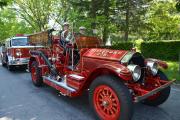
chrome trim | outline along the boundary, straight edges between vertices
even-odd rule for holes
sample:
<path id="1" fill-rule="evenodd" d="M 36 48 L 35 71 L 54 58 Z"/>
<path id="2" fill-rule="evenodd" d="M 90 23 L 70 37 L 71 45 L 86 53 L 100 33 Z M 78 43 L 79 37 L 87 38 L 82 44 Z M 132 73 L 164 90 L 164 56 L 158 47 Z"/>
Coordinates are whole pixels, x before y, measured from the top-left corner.
<path id="1" fill-rule="evenodd" d="M 53 83 L 66 89 L 72 92 L 75 92 L 76 90 L 68 86 L 67 85 L 65 82 L 59 82 L 50 78 L 50 77 L 43 76 L 43 80 L 47 80 Z"/>
<path id="2" fill-rule="evenodd" d="M 29 60 L 29 58 L 16 58 L 12 57 L 11 59 L 9 56 L 9 60 L 8 64 L 11 65 L 24 65 L 28 64 Z"/>
<path id="3" fill-rule="evenodd" d="M 70 74 L 69 76 L 75 79 L 81 80 L 85 78 L 82 76 L 80 76 L 76 74 Z"/>

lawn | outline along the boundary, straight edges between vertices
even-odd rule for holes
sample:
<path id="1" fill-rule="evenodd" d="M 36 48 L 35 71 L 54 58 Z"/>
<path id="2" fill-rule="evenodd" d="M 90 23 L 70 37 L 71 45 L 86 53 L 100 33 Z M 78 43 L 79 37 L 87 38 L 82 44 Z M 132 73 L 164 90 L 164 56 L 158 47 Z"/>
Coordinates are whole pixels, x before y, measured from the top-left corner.
<path id="1" fill-rule="evenodd" d="M 175 62 L 169 61 L 167 62 L 169 67 L 169 68 L 165 70 L 163 70 L 166 74 L 168 76 L 169 80 L 176 79 L 176 83 L 180 83 L 180 77 L 179 66 L 179 62 Z"/>

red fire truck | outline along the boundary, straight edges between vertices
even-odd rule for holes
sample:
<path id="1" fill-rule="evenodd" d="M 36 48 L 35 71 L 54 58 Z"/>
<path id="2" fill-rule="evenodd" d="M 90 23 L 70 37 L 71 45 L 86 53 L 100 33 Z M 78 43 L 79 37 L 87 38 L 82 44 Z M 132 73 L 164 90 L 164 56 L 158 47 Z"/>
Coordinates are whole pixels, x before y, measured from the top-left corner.
<path id="1" fill-rule="evenodd" d="M 30 55 L 29 51 L 30 49 L 34 49 L 36 47 L 41 47 L 39 46 L 33 46 L 29 43 L 28 38 L 28 37 L 21 34 L 16 35 L 15 37 L 9 38 L 5 40 L 5 44 L 2 47 L 1 59 L 2 63 L 3 66 L 7 66 L 7 67 L 10 71 L 15 69 L 13 68 L 17 66 L 22 68 L 24 69 L 27 68 L 27 63 L 28 65 Z"/>
<path id="2" fill-rule="evenodd" d="M 38 87 L 42 86 L 43 83 L 48 85 L 58 90 L 63 95 L 71 97 L 76 97 L 82 95 L 82 93 L 88 91 L 89 93 L 89 99 L 92 109 L 98 117 L 99 119 L 106 120 L 130 120 L 133 114 L 133 102 L 141 102 L 145 104 L 153 106 L 157 106 L 163 103 L 168 99 L 170 92 L 171 87 L 170 86 L 173 82 L 173 80 L 169 82 L 167 76 L 160 69 L 167 69 L 167 63 L 160 60 L 144 58 L 141 53 L 139 53 L 134 50 L 127 51 L 125 50 L 115 50 L 104 48 L 103 44 L 101 39 L 95 37 L 81 36 L 75 36 L 75 44 L 68 43 L 65 48 L 61 44 L 62 40 L 57 37 L 51 36 L 51 33 L 49 31 L 30 36 L 30 41 L 35 42 L 41 42 L 48 43 L 47 47 L 36 50 L 31 50 L 31 57 L 29 63 L 32 79 L 33 84 Z"/>

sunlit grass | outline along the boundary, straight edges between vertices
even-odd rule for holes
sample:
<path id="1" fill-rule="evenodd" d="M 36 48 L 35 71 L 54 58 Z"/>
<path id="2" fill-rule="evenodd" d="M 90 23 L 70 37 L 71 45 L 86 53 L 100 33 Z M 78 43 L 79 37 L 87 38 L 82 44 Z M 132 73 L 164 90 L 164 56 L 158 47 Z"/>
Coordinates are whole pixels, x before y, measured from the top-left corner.
<path id="1" fill-rule="evenodd" d="M 169 67 L 167 68 L 169 69 L 163 70 L 167 76 L 168 76 L 169 80 L 176 79 L 177 81 L 176 82 L 180 83 L 180 77 L 179 66 L 179 62 L 175 62 L 169 61 L 167 62 Z"/>

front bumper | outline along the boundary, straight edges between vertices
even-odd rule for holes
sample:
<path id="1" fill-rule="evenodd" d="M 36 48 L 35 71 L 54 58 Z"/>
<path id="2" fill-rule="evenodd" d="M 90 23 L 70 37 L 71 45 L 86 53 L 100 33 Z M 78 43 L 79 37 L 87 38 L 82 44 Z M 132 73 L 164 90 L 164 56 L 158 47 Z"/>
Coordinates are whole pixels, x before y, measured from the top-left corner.
<path id="1" fill-rule="evenodd" d="M 153 91 L 150 91 L 147 93 L 143 95 L 134 97 L 134 102 L 139 102 L 157 93 L 171 85 L 175 80 L 171 80 L 173 81 L 168 82 L 165 84 L 157 88 L 152 90 Z"/>
<path id="2" fill-rule="evenodd" d="M 9 65 L 27 65 L 29 61 L 29 58 L 17 58 L 9 61 Z"/>

